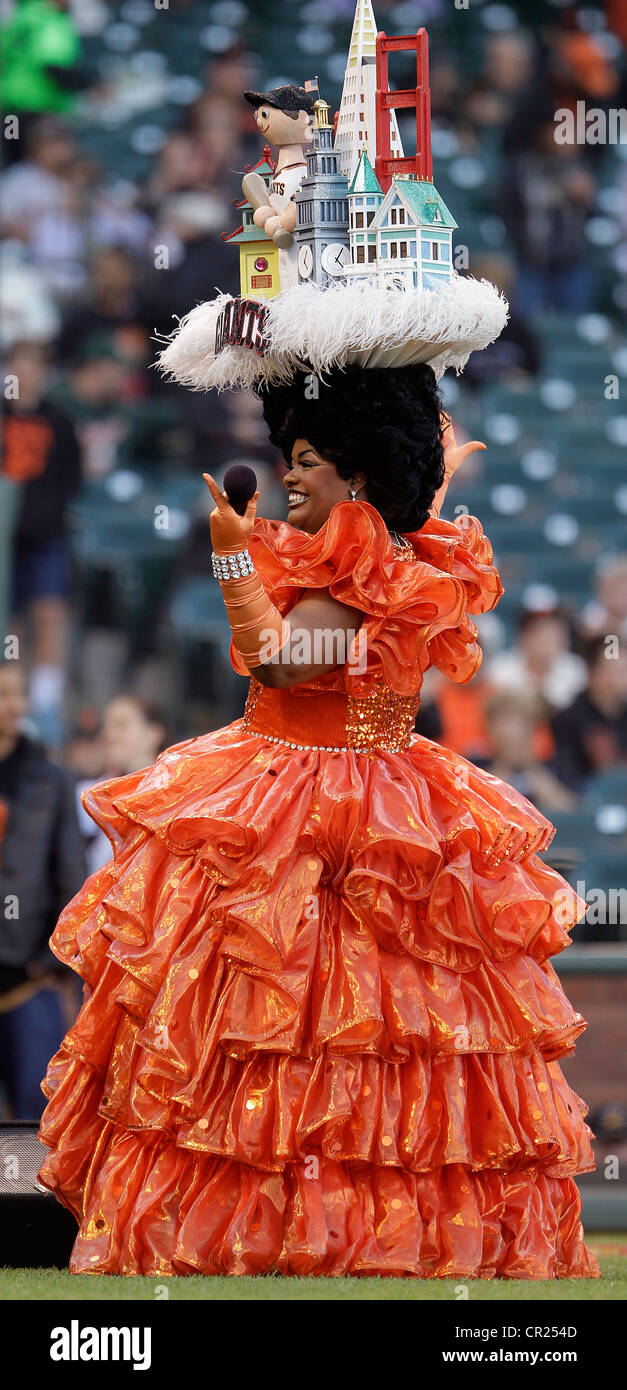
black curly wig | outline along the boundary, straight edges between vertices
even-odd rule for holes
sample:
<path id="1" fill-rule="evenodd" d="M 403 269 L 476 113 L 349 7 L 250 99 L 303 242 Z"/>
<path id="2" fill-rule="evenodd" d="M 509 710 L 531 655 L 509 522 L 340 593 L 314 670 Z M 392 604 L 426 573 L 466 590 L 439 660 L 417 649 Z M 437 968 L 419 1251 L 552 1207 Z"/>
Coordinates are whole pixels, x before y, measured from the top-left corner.
<path id="1" fill-rule="evenodd" d="M 394 369 L 364 368 L 356 365 L 330 368 L 321 379 L 303 371 L 287 384 L 257 387 L 271 439 L 290 463 L 295 439 L 307 439 L 324 459 L 334 464 L 341 479 L 350 480 L 359 470 L 365 474 L 368 501 L 377 509 L 388 527 L 402 533 L 419 530 L 426 521 L 435 495 L 443 483 L 442 406 L 434 372 L 427 364 L 416 364 Z"/>

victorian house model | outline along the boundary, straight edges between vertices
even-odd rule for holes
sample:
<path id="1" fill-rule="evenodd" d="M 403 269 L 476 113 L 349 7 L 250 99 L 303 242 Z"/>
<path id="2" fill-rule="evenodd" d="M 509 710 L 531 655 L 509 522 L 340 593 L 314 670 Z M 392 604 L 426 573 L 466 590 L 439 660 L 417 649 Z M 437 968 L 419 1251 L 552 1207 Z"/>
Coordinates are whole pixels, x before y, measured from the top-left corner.
<path id="1" fill-rule="evenodd" d="M 392 179 L 388 192 L 384 194 L 368 158 L 364 151 L 348 192 L 350 263 L 346 268 L 346 280 L 352 282 L 364 277 L 386 280 L 392 277 L 395 283 L 412 288 L 435 289 L 451 279 L 452 255 L 452 233 L 457 225 L 431 182 L 400 174 Z"/>

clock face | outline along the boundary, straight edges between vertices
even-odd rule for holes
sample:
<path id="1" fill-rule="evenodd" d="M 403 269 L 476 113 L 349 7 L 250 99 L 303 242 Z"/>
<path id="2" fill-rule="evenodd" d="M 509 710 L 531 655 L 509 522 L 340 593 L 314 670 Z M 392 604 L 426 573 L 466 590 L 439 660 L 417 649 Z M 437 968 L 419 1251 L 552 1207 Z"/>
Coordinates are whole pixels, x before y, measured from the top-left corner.
<path id="1" fill-rule="evenodd" d="M 344 274 L 344 269 L 350 258 L 349 248 L 342 243 L 336 242 L 331 242 L 323 248 L 321 255 L 321 261 L 324 271 L 331 276 L 337 276 Z"/>
<path id="2" fill-rule="evenodd" d="M 312 275 L 314 261 L 312 249 L 309 245 L 305 244 L 300 247 L 298 258 L 298 269 L 301 279 L 307 279 Z"/>

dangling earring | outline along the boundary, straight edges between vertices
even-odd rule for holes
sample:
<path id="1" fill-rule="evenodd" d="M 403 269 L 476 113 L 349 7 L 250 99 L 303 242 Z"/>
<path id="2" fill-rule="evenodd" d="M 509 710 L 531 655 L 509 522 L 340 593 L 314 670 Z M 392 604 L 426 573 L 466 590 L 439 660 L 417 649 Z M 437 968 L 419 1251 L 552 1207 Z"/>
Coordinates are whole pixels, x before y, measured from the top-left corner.
<path id="1" fill-rule="evenodd" d="M 357 493 L 354 488 L 350 487 L 349 490 L 350 500 L 354 502 L 357 498 Z"/>

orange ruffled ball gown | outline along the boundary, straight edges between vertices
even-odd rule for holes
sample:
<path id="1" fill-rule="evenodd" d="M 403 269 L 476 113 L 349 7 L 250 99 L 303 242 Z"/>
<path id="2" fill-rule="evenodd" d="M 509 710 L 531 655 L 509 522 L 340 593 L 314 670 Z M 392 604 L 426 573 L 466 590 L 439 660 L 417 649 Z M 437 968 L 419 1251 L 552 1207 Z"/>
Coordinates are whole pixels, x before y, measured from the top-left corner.
<path id="1" fill-rule="evenodd" d="M 321 588 L 366 614 L 353 660 L 316 680 L 279 692 L 252 680 L 244 719 L 166 750 L 153 767 L 97 786 L 83 796 L 86 807 L 111 838 L 114 860 L 91 877 L 62 914 L 52 939 L 54 952 L 86 981 L 86 1002 L 47 1071 L 41 1137 L 51 1149 L 39 1176 L 80 1221 L 70 1267 L 75 1273 L 371 1275 L 536 1278 L 598 1275 L 598 1265 L 584 1245 L 574 1174 L 594 1168 L 584 1105 L 567 1084 L 558 1065 L 586 1024 L 567 1000 L 548 958 L 568 944 L 568 932 L 586 906 L 538 856 L 553 836 L 550 824 L 517 792 L 443 747 L 412 733 L 423 673 L 429 664 L 464 682 L 481 662 L 470 616 L 494 607 L 502 591 L 489 543 L 472 517 L 452 524 L 432 519 L 412 540 L 409 561 L 394 547 L 380 515 L 367 503 L 341 502 L 314 537 L 279 522 L 257 521 L 249 549 L 276 606 L 286 613 L 308 589 Z M 232 645 L 232 662 L 248 674 Z"/>

